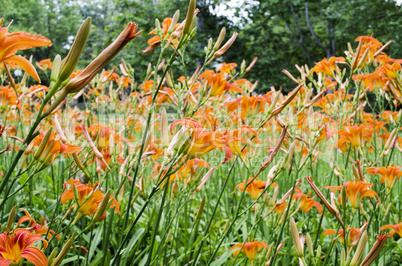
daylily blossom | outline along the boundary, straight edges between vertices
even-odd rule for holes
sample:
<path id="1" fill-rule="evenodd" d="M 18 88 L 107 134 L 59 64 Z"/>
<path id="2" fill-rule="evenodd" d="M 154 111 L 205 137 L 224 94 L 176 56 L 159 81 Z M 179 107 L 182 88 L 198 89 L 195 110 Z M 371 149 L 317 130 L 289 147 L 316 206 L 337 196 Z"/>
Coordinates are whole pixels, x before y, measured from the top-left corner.
<path id="1" fill-rule="evenodd" d="M 0 28 L 0 63 L 6 63 L 8 64 L 12 62 L 16 64 L 20 67 L 37 81 L 40 82 L 39 77 L 33 65 L 26 59 L 24 57 L 15 55 L 18 50 L 24 50 L 29 49 L 34 47 L 51 46 L 52 44 L 50 40 L 42 36 L 30 34 L 25 32 L 20 32 L 8 33 L 8 27 L 3 27 L 3 19 Z"/>
<path id="2" fill-rule="evenodd" d="M 266 186 L 266 182 L 258 179 L 254 179 L 252 182 L 250 181 L 254 178 L 249 178 L 247 182 L 248 183 L 250 182 L 252 183 L 248 185 L 246 189 L 246 192 L 248 192 L 254 201 L 255 200 L 260 196 L 258 195 L 264 190 Z M 236 191 L 236 190 L 239 186 L 239 189 L 242 193 L 244 190 L 246 185 L 246 181 L 242 181 L 244 182 L 239 184 L 235 187 L 235 193 Z"/>
<path id="3" fill-rule="evenodd" d="M 207 87 L 211 87 L 209 93 L 209 97 L 219 96 L 223 94 L 227 91 L 229 90 L 238 92 L 242 94 L 244 94 L 244 93 L 241 89 L 234 85 L 227 82 L 223 73 L 214 73 L 214 71 L 208 70 L 201 74 L 199 78 L 207 82 Z"/>
<path id="4" fill-rule="evenodd" d="M 47 248 L 48 242 L 41 237 L 25 229 L 18 228 L 14 231 L 10 233 L 4 231 L 0 236 L 0 265 L 20 265 L 20 264 L 24 258 L 36 266 L 48 266 L 48 259 L 41 250 L 33 245 L 35 242 L 42 241 L 44 248 Z"/>
<path id="5" fill-rule="evenodd" d="M 149 39 L 148 42 L 149 47 L 142 51 L 144 55 L 156 49 L 161 43 L 161 41 L 165 38 L 168 33 L 168 31 L 171 26 L 173 18 L 168 17 L 163 20 L 162 25 L 162 40 L 161 40 L 159 36 L 154 36 Z M 171 43 L 174 47 L 176 47 L 178 43 L 178 39 L 174 39 Z M 173 30 L 176 30 L 180 25 L 180 23 L 175 24 Z M 149 31 L 149 35 L 153 34 L 157 34 L 155 29 L 150 32 Z"/>
<path id="6" fill-rule="evenodd" d="M 293 199 L 300 200 L 297 210 L 301 210 L 305 213 L 306 213 L 311 210 L 312 207 L 316 207 L 318 212 L 318 213 L 322 213 L 323 209 L 320 203 L 319 203 L 312 198 L 307 196 L 307 195 L 302 193 L 301 189 L 297 188 L 295 189 L 296 193 L 293 195 Z"/>
<path id="7" fill-rule="evenodd" d="M 67 144 L 62 143 L 60 139 L 56 139 L 56 137 L 54 133 L 52 133 L 48 141 L 39 158 L 39 162 L 40 161 L 44 163 L 48 161 L 48 159 L 50 163 L 54 161 L 55 157 L 59 154 L 72 154 L 80 151 L 81 147 L 74 145 L 73 145 L 66 143 Z M 45 135 L 46 134 L 42 133 L 36 137 L 33 142 L 33 147 L 38 146 L 40 146 L 43 139 Z"/>
<path id="8" fill-rule="evenodd" d="M 55 233 L 55 231 L 51 229 L 47 228 L 46 219 L 44 221 L 43 217 L 40 217 L 40 220 L 41 224 L 36 223 L 35 219 L 33 219 L 26 209 L 21 209 L 25 212 L 25 216 L 21 217 L 18 221 L 18 228 L 23 223 L 27 221 L 28 221 L 28 224 L 26 229 L 40 236 L 46 234 L 47 232 L 47 238 L 50 239 Z M 59 235 L 56 235 L 56 238 L 59 239 Z"/>
<path id="9" fill-rule="evenodd" d="M 343 186 L 346 188 L 346 195 L 349 200 L 352 207 L 354 208 L 358 208 L 361 201 L 364 197 L 377 197 L 378 199 L 378 194 L 373 190 L 369 189 L 374 185 L 370 183 L 366 183 L 362 181 L 357 181 L 353 182 L 344 182 L 342 186 L 323 186 L 326 188 L 331 189 L 329 190 L 334 191 L 338 190 L 342 192 Z M 340 194 L 338 199 L 340 203 L 341 198 Z"/>
<path id="10" fill-rule="evenodd" d="M 230 250 L 230 252 L 235 249 L 237 249 L 233 254 L 234 258 L 236 258 L 240 252 L 240 251 L 244 252 L 249 260 L 252 261 L 254 260 L 259 250 L 262 248 L 268 249 L 268 245 L 264 242 L 256 241 L 252 242 L 246 242 L 243 247 L 243 244 L 241 243 L 235 244 Z"/>
<path id="11" fill-rule="evenodd" d="M 348 227 L 347 230 L 347 235 L 348 239 L 347 243 L 348 247 L 353 247 L 357 244 L 359 240 L 361 235 L 362 235 L 368 224 L 368 222 L 365 222 L 361 228 Z M 344 243 L 345 234 L 343 229 L 339 229 L 337 234 Z M 324 230 L 323 235 L 333 235 L 337 232 L 335 230 L 331 229 L 326 229 L 328 230 Z"/>
<path id="12" fill-rule="evenodd" d="M 202 124 L 192 119 L 188 118 L 184 118 L 176 121 L 172 123 L 170 130 L 172 130 L 175 126 L 179 124 L 183 126 L 188 126 L 190 134 L 185 142 L 183 152 L 193 158 L 200 158 L 208 152 L 217 148 L 220 149 L 225 148 L 225 158 L 224 162 L 230 159 L 231 155 L 230 149 L 225 144 L 227 139 L 223 133 L 214 131 L 210 132 L 206 131 L 206 130 Z"/>
<path id="13" fill-rule="evenodd" d="M 390 189 L 394 186 L 396 180 L 398 180 L 402 175 L 402 171 L 400 171 L 401 166 L 390 166 L 388 167 L 371 167 L 366 169 L 366 172 L 370 175 L 381 175 L 380 183 L 382 184 L 382 183 L 386 182 L 387 188 Z"/>
<path id="14" fill-rule="evenodd" d="M 398 223 L 400 224 L 392 225 L 385 225 L 380 228 L 380 230 L 393 229 L 389 232 L 389 236 L 392 237 L 396 232 L 401 238 L 402 236 L 402 223 Z"/>
<path id="15" fill-rule="evenodd" d="M 90 183 L 88 187 L 77 180 L 71 179 L 64 184 L 66 190 L 62 193 L 61 198 L 61 203 L 63 204 L 69 200 L 74 199 L 74 190 L 73 188 L 74 184 L 77 188 L 78 194 L 79 199 L 78 200 L 80 205 L 81 205 L 78 211 L 83 215 L 88 215 L 92 216 L 95 212 L 99 205 L 103 199 L 104 195 L 98 190 L 93 191 L 97 184 L 93 185 L 92 187 Z M 120 206 L 116 200 L 112 196 L 109 198 L 113 199 L 112 203 L 110 208 L 115 208 L 116 212 L 120 214 Z M 84 202 L 85 197 L 89 195 L 92 191 L 92 193 L 89 199 Z"/>
<path id="16" fill-rule="evenodd" d="M 341 57 L 332 57 L 328 59 L 326 58 L 325 58 L 321 61 L 317 63 L 313 69 L 311 69 L 310 74 L 314 72 L 318 73 L 316 74 L 323 73 L 324 73 L 329 76 L 333 77 L 335 71 L 339 71 L 339 69 L 336 64 L 337 63 L 345 63 L 345 58 Z"/>

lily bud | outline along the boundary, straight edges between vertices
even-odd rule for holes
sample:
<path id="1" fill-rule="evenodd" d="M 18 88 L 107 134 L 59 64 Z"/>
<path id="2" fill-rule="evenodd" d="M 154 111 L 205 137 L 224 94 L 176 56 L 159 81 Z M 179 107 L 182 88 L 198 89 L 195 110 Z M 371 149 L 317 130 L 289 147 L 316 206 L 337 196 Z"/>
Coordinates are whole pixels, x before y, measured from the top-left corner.
<path id="1" fill-rule="evenodd" d="M 253 60 L 245 70 L 245 73 L 249 72 L 255 64 L 258 59 L 258 57 L 254 57 L 254 59 Z"/>
<path id="2" fill-rule="evenodd" d="M 74 70 L 77 64 L 81 54 L 84 48 L 90 32 L 91 24 L 91 18 L 89 17 L 84 21 L 79 30 L 75 38 L 72 46 L 69 52 L 66 57 L 62 61 L 60 69 L 60 73 L 58 77 L 61 82 L 67 79 Z M 53 70 L 52 73 L 53 75 Z"/>
<path id="3" fill-rule="evenodd" d="M 221 30 L 217 40 L 213 48 L 213 51 L 217 51 L 220 47 L 220 46 L 224 39 L 226 34 L 226 29 L 224 26 Z"/>
<path id="4" fill-rule="evenodd" d="M 346 187 L 344 186 L 343 185 L 341 195 L 341 199 L 342 207 L 345 212 L 346 209 L 346 204 L 347 200 Z"/>
<path id="5" fill-rule="evenodd" d="M 290 219 L 290 228 L 293 240 L 295 246 L 296 252 L 299 257 L 304 257 L 303 247 L 301 243 L 299 238 L 299 234 L 296 223 L 295 222 L 292 216 Z"/>
<path id="6" fill-rule="evenodd" d="M 364 231 L 364 232 L 361 237 L 355 253 L 350 264 L 350 266 L 353 266 L 358 265 L 359 262 L 362 256 L 368 239 L 367 232 L 368 231 Z"/>
<path id="7" fill-rule="evenodd" d="M 51 264 L 54 260 L 54 259 L 56 256 L 58 251 L 57 246 L 56 249 L 55 247 L 48 258 L 48 263 Z"/>
<path id="8" fill-rule="evenodd" d="M 167 147 L 169 144 L 169 136 L 168 119 L 167 114 L 165 109 L 163 109 L 161 113 L 161 133 L 162 145 L 163 147 Z"/>
<path id="9" fill-rule="evenodd" d="M 205 195 L 202 200 L 198 211 L 196 217 L 197 220 L 201 218 L 205 204 L 206 200 L 205 197 Z"/>
<path id="10" fill-rule="evenodd" d="M 11 231 L 15 216 L 17 208 L 17 206 L 14 206 L 11 211 L 8 218 L 6 228 L 6 232 L 10 232 Z"/>
<path id="11" fill-rule="evenodd" d="M 344 249 L 342 249 L 341 252 L 341 260 L 340 265 L 342 266 L 346 266 L 346 254 Z"/>
<path id="12" fill-rule="evenodd" d="M 233 44 L 237 37 L 238 33 L 236 32 L 234 32 L 232 36 L 219 50 L 215 52 L 213 57 L 216 58 L 222 56 L 230 47 Z"/>
<path id="13" fill-rule="evenodd" d="M 344 224 L 340 215 L 340 213 L 335 204 L 330 204 L 322 193 L 318 188 L 313 181 L 311 177 L 306 177 L 306 180 L 309 184 L 312 189 L 320 199 L 324 205 L 331 214 L 335 216 L 335 217 L 342 226 L 344 225 Z"/>
<path id="14" fill-rule="evenodd" d="M 389 236 L 389 234 L 384 234 L 386 235 L 377 235 L 377 239 L 372 248 L 366 257 L 361 264 L 361 266 L 369 266 L 372 262 L 376 260 L 376 259 L 380 253 L 386 241 Z"/>
<path id="15" fill-rule="evenodd" d="M 107 209 L 112 203 L 113 199 L 111 197 L 110 199 L 111 190 L 108 190 L 104 196 L 102 200 L 93 217 L 91 224 L 93 224 L 100 220 L 102 216 L 103 216 Z"/>
<path id="16" fill-rule="evenodd" d="M 167 32 L 170 33 L 172 33 L 177 23 L 180 16 L 180 11 L 178 10 L 176 10 L 172 19 L 172 21 L 169 28 Z"/>
<path id="17" fill-rule="evenodd" d="M 155 21 L 156 34 L 159 34 L 161 32 L 161 28 L 159 19 L 156 18 Z"/>
<path id="18" fill-rule="evenodd" d="M 41 155 L 43 152 L 45 148 L 48 143 L 49 140 L 52 133 L 53 128 L 51 127 L 50 127 L 43 138 L 42 141 L 39 146 L 38 149 L 34 155 L 34 158 L 38 160 Z"/>
<path id="19" fill-rule="evenodd" d="M 192 198 L 193 198 L 196 192 L 200 191 L 206 182 L 208 181 L 215 169 L 213 166 L 204 176 L 201 180 L 201 181 L 200 185 L 196 188 L 191 197 Z"/>
<path id="20" fill-rule="evenodd" d="M 51 76 L 50 80 L 56 82 L 58 78 L 60 73 L 61 63 L 61 56 L 57 54 L 53 61 L 53 65 L 52 69 Z"/>
<path id="21" fill-rule="evenodd" d="M 74 240 L 76 233 L 76 231 L 75 231 L 72 236 L 66 243 L 63 247 L 59 254 L 54 260 L 51 265 L 52 266 L 56 266 L 60 265 L 70 250 Z"/>
<path id="22" fill-rule="evenodd" d="M 130 22 L 112 44 L 111 44 L 97 57 L 79 74 L 74 78 L 69 81 L 64 89 L 68 93 L 76 93 L 82 89 L 94 78 L 96 74 L 106 66 L 125 46 L 127 43 L 139 35 L 142 31 L 136 33 L 138 26 L 135 22 Z"/>
<path id="23" fill-rule="evenodd" d="M 79 195 L 77 187 L 74 183 L 73 185 L 74 201 L 75 201 L 78 206 L 79 204 Z"/>
<path id="24" fill-rule="evenodd" d="M 366 59 L 370 50 L 370 48 L 367 48 L 361 58 L 357 66 L 357 68 L 361 67 L 364 63 L 364 62 Z M 355 55 L 358 56 L 358 55 L 359 54 Z"/>
<path id="25" fill-rule="evenodd" d="M 306 237 L 306 242 L 308 250 L 312 258 L 313 256 L 314 258 L 314 250 L 313 248 L 311 236 L 308 233 Z"/>
<path id="26" fill-rule="evenodd" d="M 182 36 L 185 36 L 190 30 L 192 24 L 193 16 L 194 18 L 194 13 L 196 5 L 196 0 L 190 0 L 189 4 L 185 21 L 185 24 L 183 30 Z"/>

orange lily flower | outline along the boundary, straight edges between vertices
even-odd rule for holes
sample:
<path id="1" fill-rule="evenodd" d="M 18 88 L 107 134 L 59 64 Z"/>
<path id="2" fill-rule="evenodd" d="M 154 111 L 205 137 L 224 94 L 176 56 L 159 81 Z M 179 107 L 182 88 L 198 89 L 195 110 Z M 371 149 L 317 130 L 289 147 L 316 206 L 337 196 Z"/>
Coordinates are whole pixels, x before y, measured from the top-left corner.
<path id="1" fill-rule="evenodd" d="M 18 227 L 23 223 L 27 221 L 29 221 L 27 230 L 28 230 L 40 236 L 45 234 L 48 233 L 47 238 L 50 239 L 55 233 L 55 231 L 51 229 L 48 229 L 46 223 L 46 218 L 44 221 L 42 216 L 40 219 L 41 224 L 36 223 L 35 218 L 34 220 L 28 212 L 28 211 L 24 209 L 19 209 L 25 211 L 25 216 L 21 217 L 18 221 Z M 59 239 L 59 235 L 56 235 L 56 238 Z"/>
<path id="2" fill-rule="evenodd" d="M 117 84 L 120 86 L 122 86 L 126 88 L 128 88 L 129 84 L 132 84 L 132 82 L 130 78 L 128 77 L 123 76 L 121 77 L 117 80 Z"/>
<path id="3" fill-rule="evenodd" d="M 56 139 L 55 135 L 56 134 L 52 133 L 41 155 L 40 156 L 39 161 L 44 162 L 46 162 L 51 155 L 50 162 L 53 162 L 55 158 L 58 154 L 71 154 L 79 152 L 82 148 L 76 145 L 72 145 L 67 143 L 65 144 L 60 141 L 60 139 Z M 42 133 L 36 137 L 33 141 L 33 147 L 38 146 L 41 144 L 45 135 L 46 134 Z"/>
<path id="4" fill-rule="evenodd" d="M 389 236 L 392 237 L 396 232 L 401 238 L 402 236 L 402 223 L 398 223 L 400 224 L 392 225 L 386 225 L 381 227 L 380 230 L 392 229 L 393 230 L 389 232 Z"/>
<path id="5" fill-rule="evenodd" d="M 378 71 L 384 75 L 387 79 L 395 81 L 397 80 L 399 75 L 398 74 L 402 69 L 401 64 L 396 62 L 391 65 L 392 64 L 386 64 L 381 67 L 377 68 L 376 71 Z"/>
<path id="6" fill-rule="evenodd" d="M 369 140 L 369 137 L 370 139 L 372 133 L 370 129 L 368 129 L 366 125 L 358 125 L 360 126 L 354 125 L 356 126 L 345 126 L 344 129 L 337 131 L 340 136 L 337 146 L 340 147 L 346 143 L 350 143 L 353 147 L 358 148 L 362 147 L 364 140 Z"/>
<path id="7" fill-rule="evenodd" d="M 15 106 L 17 105 L 19 101 L 15 92 L 12 88 L 4 87 L 5 86 L 0 86 L 0 110 L 2 110 L 8 107 L 9 106 Z"/>
<path id="8" fill-rule="evenodd" d="M 343 186 L 346 188 L 346 195 L 347 197 L 350 201 L 351 206 L 354 208 L 358 208 L 361 200 L 365 197 L 377 197 L 378 199 L 378 194 L 373 190 L 369 189 L 374 184 L 370 183 L 366 183 L 362 181 L 357 181 L 355 182 L 344 182 L 342 186 L 323 186 L 326 188 L 331 189 L 329 190 L 334 191 L 339 190 L 340 192 L 343 188 Z M 341 195 L 339 195 L 339 199 L 338 197 L 339 202 L 341 202 Z"/>
<path id="9" fill-rule="evenodd" d="M 317 74 L 322 73 L 324 73 L 329 76 L 333 77 L 335 71 L 339 71 L 339 69 L 336 65 L 336 63 L 345 63 L 345 58 L 343 57 L 331 57 L 328 61 L 327 58 L 325 58 L 321 61 L 317 63 L 316 63 L 315 67 L 311 70 L 309 74 L 316 72 Z"/>
<path id="10" fill-rule="evenodd" d="M 252 261 L 254 260 L 258 252 L 261 248 L 264 248 L 268 250 L 268 246 L 265 242 L 255 241 L 253 242 L 246 242 L 243 247 L 243 244 L 241 243 L 236 244 L 230 249 L 229 253 L 230 252 L 235 249 L 238 249 L 233 253 L 233 257 L 236 258 L 240 252 L 240 251 L 244 252 L 249 260 Z"/>
<path id="11" fill-rule="evenodd" d="M 169 17 L 167 18 L 165 18 L 162 23 L 162 40 L 159 37 L 160 36 L 154 36 L 148 40 L 148 45 L 149 45 L 146 49 L 142 51 L 144 55 L 156 49 L 161 43 L 161 42 L 166 36 L 169 28 L 170 28 L 173 19 Z M 172 45 L 174 45 L 176 47 L 178 43 L 178 40 L 176 39 L 172 41 Z M 156 34 L 156 29 L 155 29 L 148 33 L 150 34 L 147 35 Z M 180 23 L 177 23 L 174 28 L 175 31 L 180 25 Z"/>
<path id="12" fill-rule="evenodd" d="M 298 206 L 297 211 L 301 210 L 305 213 L 306 213 L 311 210 L 312 207 L 316 207 L 318 212 L 318 213 L 322 213 L 323 210 L 322 205 L 313 199 L 308 197 L 307 195 L 302 193 L 301 189 L 297 188 L 295 189 L 296 193 L 293 195 L 293 199 L 296 199 L 296 201 L 300 199 L 299 205 Z"/>
<path id="13" fill-rule="evenodd" d="M 349 227 L 347 228 L 347 232 L 350 231 L 349 233 L 348 236 L 348 241 L 347 243 L 348 247 L 352 247 L 356 245 L 357 244 L 359 240 L 361 235 L 362 235 L 368 224 L 368 222 L 365 222 L 361 228 L 356 228 L 352 227 L 351 226 L 349 231 Z M 341 237 L 339 238 L 343 241 L 341 242 L 344 243 L 345 234 L 343 229 L 339 229 L 337 235 Z M 332 229 L 326 229 L 328 230 L 324 230 L 323 235 L 334 235 L 336 231 Z"/>
<path id="14" fill-rule="evenodd" d="M 62 205 L 69 200 L 74 199 L 74 193 L 73 184 L 77 187 L 78 194 L 80 207 L 78 211 L 84 215 L 88 215 L 92 216 L 95 212 L 99 205 L 102 201 L 104 196 L 99 190 L 94 191 L 94 189 L 97 185 L 97 182 L 92 187 L 90 183 L 88 187 L 83 184 L 78 180 L 70 179 L 63 186 L 67 189 L 61 194 L 61 199 Z M 111 196 L 110 198 L 114 200 L 113 201 L 110 207 L 115 209 L 118 214 L 120 214 L 120 206 L 118 202 Z M 91 193 L 93 192 L 90 198 L 83 204 L 85 197 Z M 105 213 L 101 219 L 101 220 L 105 217 Z"/>
<path id="15" fill-rule="evenodd" d="M 3 232 L 0 236 L 0 265 L 20 265 L 20 264 L 24 258 L 36 266 L 48 266 L 48 259 L 41 250 L 33 245 L 36 241 L 42 241 L 45 249 L 47 248 L 48 242 L 41 237 L 25 229 L 18 228 L 13 233 Z"/>
<path id="16" fill-rule="evenodd" d="M 39 77 L 33 65 L 26 59 L 24 57 L 15 55 L 18 50 L 24 50 L 29 49 L 34 47 L 51 46 L 52 44 L 50 40 L 42 36 L 30 34 L 25 32 L 20 32 L 8 33 L 8 27 L 3 27 L 1 22 L 0 29 L 0 63 L 4 62 L 8 64 L 12 62 L 16 64 L 20 67 L 28 74 L 33 77 L 36 81 L 40 82 Z"/>
<path id="17" fill-rule="evenodd" d="M 287 205 L 287 204 L 285 201 L 284 203 L 277 205 L 275 205 L 275 211 L 277 214 L 278 215 L 282 214 L 285 209 Z"/>
<path id="18" fill-rule="evenodd" d="M 99 140 L 97 143 L 97 148 L 100 149 L 109 148 L 110 144 L 110 137 L 114 137 L 114 142 L 120 144 L 120 146 L 122 146 L 122 142 L 131 142 L 130 140 L 119 135 L 114 128 L 108 127 L 102 124 L 93 124 L 88 128 L 88 132 L 91 133 L 95 140 L 96 139 L 97 139 L 99 134 Z"/>
<path id="19" fill-rule="evenodd" d="M 234 72 L 234 68 L 238 66 L 237 65 L 236 63 L 225 63 L 225 61 L 219 69 L 218 72 L 219 72 L 230 74 L 233 70 Z"/>
<path id="20" fill-rule="evenodd" d="M 369 91 L 374 91 L 375 89 L 384 88 L 386 87 L 387 79 L 377 71 L 373 72 L 375 73 L 371 73 L 363 75 L 361 74 L 351 76 L 353 80 L 360 81 L 363 83 L 363 87 L 365 88 L 369 88 Z"/>
<path id="21" fill-rule="evenodd" d="M 266 182 L 258 179 L 254 179 L 251 184 L 248 185 L 246 189 L 246 192 L 248 192 L 252 198 L 254 200 L 255 200 L 259 197 L 260 193 L 264 190 L 266 186 Z M 239 184 L 235 187 L 235 191 L 236 193 L 236 189 L 239 187 L 240 192 L 243 192 L 245 188 L 246 184 L 246 181 L 243 181 L 243 182 Z M 247 181 L 247 183 L 252 182 L 250 181 L 254 178 L 249 178 Z"/>
<path id="22" fill-rule="evenodd" d="M 371 167 L 366 169 L 366 172 L 370 175 L 381 175 L 380 184 L 384 183 L 385 181 L 387 184 L 387 186 L 390 190 L 393 186 L 395 181 L 401 177 L 402 175 L 402 171 L 400 171 L 401 166 L 390 166 L 388 167 Z"/>
<path id="23" fill-rule="evenodd" d="M 199 78 L 207 82 L 207 86 L 211 88 L 209 92 L 209 97 L 219 96 L 223 94 L 227 91 L 229 90 L 238 92 L 242 94 L 244 94 L 244 92 L 239 88 L 238 87 L 227 82 L 223 73 L 213 73 L 215 72 L 211 70 L 207 70 L 202 74 L 201 74 Z"/>
<path id="24" fill-rule="evenodd" d="M 196 176 L 196 174 L 200 171 L 201 167 L 209 168 L 210 166 L 206 161 L 196 158 L 189 160 L 179 169 L 177 173 L 178 173 L 180 179 L 186 179 L 187 182 L 191 182 L 192 178 Z"/>
<path id="25" fill-rule="evenodd" d="M 45 59 L 41 60 L 38 64 L 37 62 L 36 64 L 42 71 L 44 71 L 49 68 L 50 70 L 52 69 L 52 65 L 53 65 L 51 61 L 51 59 Z"/>
<path id="26" fill-rule="evenodd" d="M 174 127 L 179 124 L 185 126 L 189 126 L 191 132 L 191 136 L 187 142 L 188 146 L 186 149 L 185 153 L 194 158 L 200 158 L 208 152 L 217 148 L 221 150 L 225 147 L 225 156 L 224 163 L 228 161 L 231 156 L 231 152 L 229 147 L 225 145 L 227 138 L 223 133 L 214 131 L 210 132 L 206 131 L 206 130 L 202 124 L 190 118 L 183 118 L 172 123 L 170 130 L 171 132 Z"/>

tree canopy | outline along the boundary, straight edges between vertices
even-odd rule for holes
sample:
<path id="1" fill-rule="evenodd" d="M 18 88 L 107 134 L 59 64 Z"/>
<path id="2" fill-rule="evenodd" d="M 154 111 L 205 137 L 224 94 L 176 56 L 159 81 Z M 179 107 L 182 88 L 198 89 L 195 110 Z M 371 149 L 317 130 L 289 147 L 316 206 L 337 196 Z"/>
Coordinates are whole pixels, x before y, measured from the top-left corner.
<path id="1" fill-rule="evenodd" d="M 354 41 L 359 35 L 372 35 L 384 43 L 390 40 L 394 40 L 388 52 L 396 57 L 402 57 L 402 9 L 395 1 L 374 0 L 369 2 L 362 0 L 348 0 L 332 1 L 328 0 L 312 1 L 288 0 L 255 0 L 244 6 L 234 7 L 228 11 L 238 18 L 236 24 L 219 12 L 214 11 L 218 5 L 223 5 L 233 2 L 229 0 L 197 0 L 197 6 L 200 10 L 197 23 L 198 44 L 188 47 L 189 55 L 185 62 L 194 70 L 203 56 L 203 48 L 211 37 L 216 39 L 221 28 L 225 26 L 229 32 L 238 31 L 239 35 L 234 46 L 221 59 L 226 62 L 236 62 L 239 66 L 243 59 L 248 63 L 257 55 L 259 60 L 247 77 L 251 81 L 259 80 L 258 91 L 265 91 L 272 86 L 284 86 L 284 90 L 290 90 L 293 86 L 287 77 L 280 74 L 283 67 L 294 73 L 294 64 L 307 64 L 311 67 L 324 57 L 342 56 L 348 41 L 356 48 Z M 180 20 L 184 18 L 188 0 L 169 1 L 165 0 L 142 1 L 138 0 L 100 0 L 92 1 L 72 0 L 33 0 L 21 1 L 3 0 L 3 14 L 6 24 L 13 20 L 10 32 L 21 30 L 49 37 L 55 45 L 48 49 L 32 49 L 35 59 L 53 58 L 57 54 L 65 56 L 83 19 L 91 15 L 93 23 L 89 40 L 83 54 L 82 64 L 87 63 L 109 44 L 128 21 L 136 21 L 144 32 L 134 44 L 129 45 L 128 49 L 124 50 L 121 56 L 136 69 L 136 78 L 142 78 L 140 74 L 144 72 L 149 62 L 155 59 L 153 53 L 143 56 L 141 52 L 147 46 L 148 34 L 155 26 L 155 17 L 162 22 L 165 17 L 171 17 L 178 8 L 181 12 Z M 116 64 L 120 58 L 116 58 L 111 64 Z"/>

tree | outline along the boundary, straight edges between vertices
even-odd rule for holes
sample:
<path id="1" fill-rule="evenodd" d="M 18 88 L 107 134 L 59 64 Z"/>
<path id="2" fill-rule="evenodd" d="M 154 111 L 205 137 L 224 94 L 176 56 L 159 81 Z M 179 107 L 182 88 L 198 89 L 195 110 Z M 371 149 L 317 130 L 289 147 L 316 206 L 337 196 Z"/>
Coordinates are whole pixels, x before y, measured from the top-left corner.
<path id="1" fill-rule="evenodd" d="M 369 5 L 365 0 L 349 0 L 332 1 L 328 0 L 312 1 L 288 0 L 281 1 L 277 0 L 259 0 L 247 10 L 251 23 L 246 23 L 238 29 L 240 34 L 236 43 L 242 53 L 231 53 L 229 60 L 238 61 L 243 58 L 248 59 L 258 55 L 259 60 L 253 72 L 250 73 L 250 78 L 260 80 L 259 91 L 267 90 L 271 86 L 283 85 L 285 90 L 293 89 L 293 83 L 285 76 L 280 74 L 283 67 L 296 75 L 294 64 L 307 64 L 311 67 L 318 61 L 325 57 L 336 56 L 343 56 L 349 42 L 356 48 L 354 41 L 357 36 L 371 34 L 384 43 L 391 39 L 395 42 L 387 52 L 395 58 L 402 58 L 402 42 L 400 33 L 402 29 L 402 8 L 394 1 L 372 0 Z"/>

